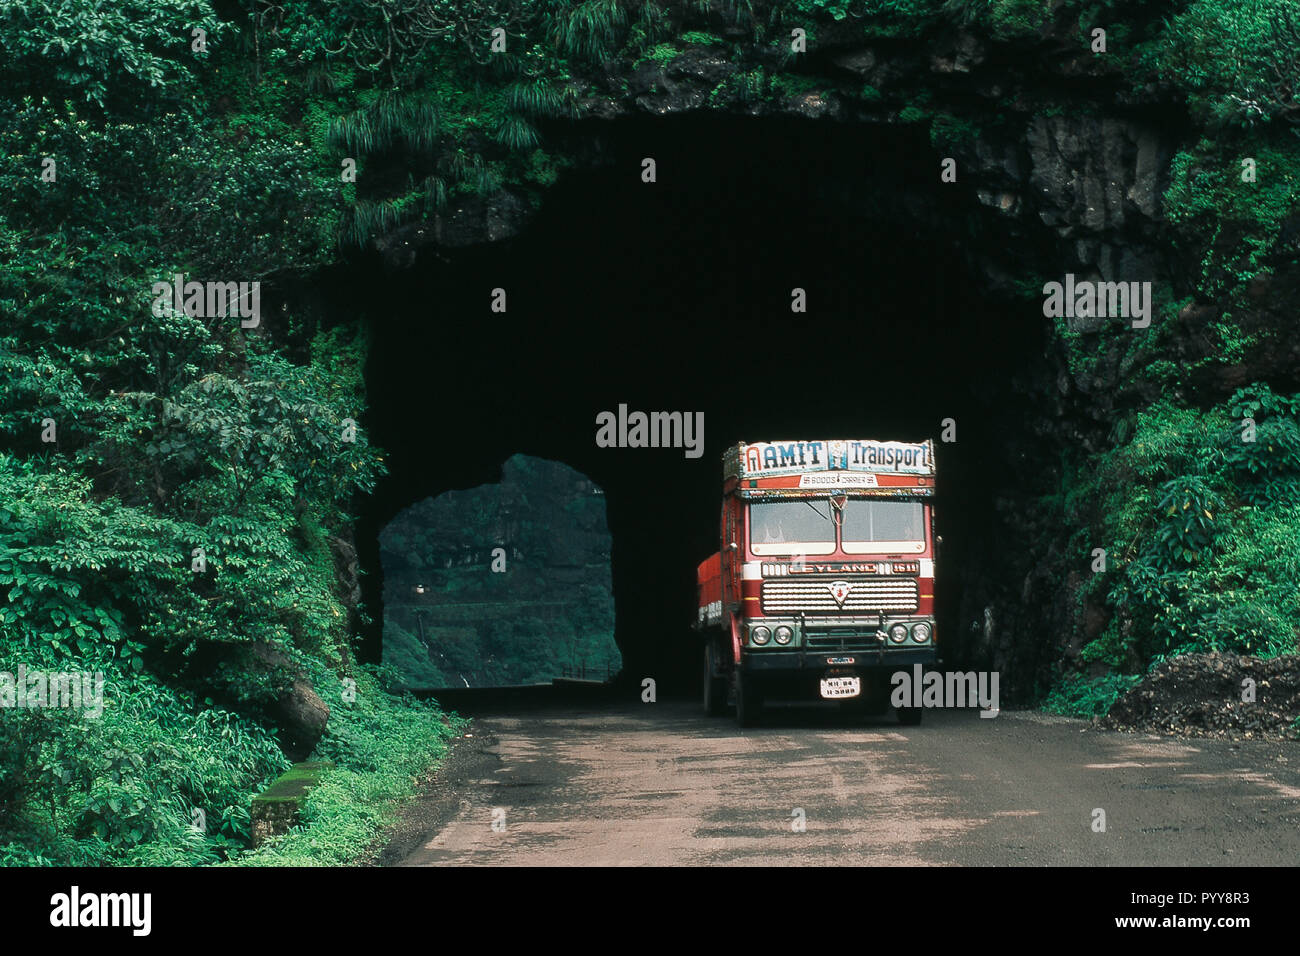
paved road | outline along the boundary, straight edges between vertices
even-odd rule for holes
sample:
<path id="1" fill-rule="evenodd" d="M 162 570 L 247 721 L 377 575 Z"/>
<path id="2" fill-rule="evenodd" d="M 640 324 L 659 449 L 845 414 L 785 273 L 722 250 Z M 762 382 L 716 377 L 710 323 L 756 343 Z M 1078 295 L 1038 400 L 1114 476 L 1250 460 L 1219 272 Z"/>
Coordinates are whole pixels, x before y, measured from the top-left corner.
<path id="1" fill-rule="evenodd" d="M 972 712 L 928 712 L 922 727 L 900 728 L 891 716 L 857 721 L 819 710 L 771 710 L 760 728 L 741 731 L 728 719 L 702 717 L 692 705 L 659 702 L 634 708 L 555 710 L 479 718 L 460 747 L 478 751 L 476 759 L 453 761 L 461 776 L 440 781 L 450 819 L 435 832 L 420 831 L 402 865 L 657 865 L 754 864 L 945 865 L 1294 865 L 1300 861 L 1300 746 L 1283 742 L 1183 741 L 1097 730 L 1080 721 L 1007 711 L 992 720 Z M 1093 832 L 1094 809 L 1105 810 L 1105 832 Z"/>

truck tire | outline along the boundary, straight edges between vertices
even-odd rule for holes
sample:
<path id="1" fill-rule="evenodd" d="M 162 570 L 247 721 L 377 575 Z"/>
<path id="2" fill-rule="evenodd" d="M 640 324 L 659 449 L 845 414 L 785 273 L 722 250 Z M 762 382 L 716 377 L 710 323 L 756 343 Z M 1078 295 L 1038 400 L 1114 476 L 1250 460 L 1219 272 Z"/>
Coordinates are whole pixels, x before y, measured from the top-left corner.
<path id="1" fill-rule="evenodd" d="M 921 724 L 924 711 L 923 707 L 901 707 L 895 708 L 900 726 L 916 726 Z"/>
<path id="2" fill-rule="evenodd" d="M 727 704 L 727 688 L 728 682 L 726 678 L 714 676 L 714 647 L 712 642 L 706 642 L 704 650 L 703 701 L 705 713 L 709 716 L 721 716 L 726 712 Z"/>
<path id="3" fill-rule="evenodd" d="M 763 703 L 762 696 L 753 677 L 747 675 L 738 667 L 735 672 L 736 680 L 736 718 L 738 726 L 743 728 L 755 726 L 761 714 Z"/>

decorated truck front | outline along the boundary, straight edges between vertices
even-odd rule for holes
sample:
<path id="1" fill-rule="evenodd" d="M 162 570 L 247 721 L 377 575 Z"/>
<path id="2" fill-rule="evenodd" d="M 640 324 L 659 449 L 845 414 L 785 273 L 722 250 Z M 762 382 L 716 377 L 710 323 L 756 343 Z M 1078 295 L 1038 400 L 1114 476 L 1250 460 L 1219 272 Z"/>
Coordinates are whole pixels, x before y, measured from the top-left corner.
<path id="1" fill-rule="evenodd" d="M 699 604 L 696 627 L 704 633 L 703 671 L 705 708 L 719 715 L 733 702 L 741 725 L 753 723 L 768 696 L 841 700 L 881 712 L 888 708 L 890 674 L 935 661 L 934 588 L 936 541 L 933 526 L 934 463 L 932 442 L 911 443 L 862 440 L 737 443 L 724 454 L 720 551 L 698 567 Z M 920 723 L 921 708 L 899 709 L 900 722 Z"/>

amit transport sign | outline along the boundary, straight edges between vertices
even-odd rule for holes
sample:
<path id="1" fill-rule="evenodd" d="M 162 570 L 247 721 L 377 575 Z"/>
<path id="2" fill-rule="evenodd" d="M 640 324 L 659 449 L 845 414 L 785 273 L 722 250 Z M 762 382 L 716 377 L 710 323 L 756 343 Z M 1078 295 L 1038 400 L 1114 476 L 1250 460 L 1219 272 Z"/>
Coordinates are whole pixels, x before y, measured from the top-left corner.
<path id="1" fill-rule="evenodd" d="M 808 441 L 742 443 L 734 447 L 735 457 L 724 462 L 725 477 L 750 478 L 802 475 L 808 477 L 808 487 L 819 485 L 816 473 L 846 472 L 858 473 L 862 476 L 849 481 L 847 476 L 839 476 L 825 483 L 841 486 L 874 487 L 873 476 L 883 474 L 930 476 L 934 474 L 933 447 L 931 441 L 916 443 L 864 440 L 821 440 Z"/>

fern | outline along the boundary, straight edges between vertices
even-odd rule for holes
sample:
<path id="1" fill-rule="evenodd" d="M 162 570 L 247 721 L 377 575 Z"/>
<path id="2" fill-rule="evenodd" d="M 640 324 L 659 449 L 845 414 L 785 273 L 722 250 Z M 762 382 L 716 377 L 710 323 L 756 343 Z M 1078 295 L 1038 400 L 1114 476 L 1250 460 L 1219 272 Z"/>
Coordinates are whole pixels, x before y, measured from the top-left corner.
<path id="1" fill-rule="evenodd" d="M 444 208 L 447 201 L 447 190 L 445 180 L 441 177 L 434 175 L 426 178 L 425 182 L 426 196 L 426 208 L 432 211 Z"/>
<path id="2" fill-rule="evenodd" d="M 415 151 L 430 151 L 437 142 L 439 126 L 439 112 L 432 102 L 423 98 L 408 98 L 395 93 L 383 93 L 370 105 L 331 121 L 327 138 L 331 147 L 356 155 L 376 152 L 400 143 Z"/>
<path id="3" fill-rule="evenodd" d="M 538 144 L 538 136 L 536 130 L 525 118 L 514 113 L 510 113 L 503 117 L 493 134 L 495 140 L 509 149 L 517 151 L 535 148 Z"/>
<path id="4" fill-rule="evenodd" d="M 517 83 L 507 88 L 505 96 L 508 107 L 514 112 L 527 116 L 553 118 L 576 118 L 578 111 L 571 92 L 567 90 L 561 91 L 547 81 L 539 79 L 529 83 Z"/>
<path id="5" fill-rule="evenodd" d="M 398 200 L 388 200 L 380 201 L 360 200 L 352 208 L 343 228 L 340 239 L 342 244 L 362 246 L 373 237 L 387 233 L 411 218 L 415 208 Z"/>
<path id="6" fill-rule="evenodd" d="M 516 77 L 524 75 L 527 71 L 527 59 L 515 52 L 504 52 L 491 55 L 487 62 L 488 69 L 502 77 Z"/>
<path id="7" fill-rule="evenodd" d="M 641 9 L 640 25 L 645 35 L 646 42 L 652 44 L 666 38 L 672 34 L 672 22 L 663 9 L 652 0 L 648 0 Z"/>
<path id="8" fill-rule="evenodd" d="M 752 0 L 724 0 L 723 7 L 735 26 L 746 27 L 752 26 L 754 21 L 753 14 Z"/>
<path id="9" fill-rule="evenodd" d="M 476 191 L 482 195 L 487 195 L 497 191 L 500 187 L 500 182 L 495 172 L 483 161 L 481 156 L 475 156 L 476 160 L 472 175 L 469 180 Z"/>
<path id="10" fill-rule="evenodd" d="M 452 183 L 466 180 L 472 162 L 463 149 L 458 149 L 449 155 L 445 163 L 448 175 Z"/>
<path id="11" fill-rule="evenodd" d="M 334 75 L 324 63 L 314 63 L 308 69 L 304 78 L 305 87 L 312 93 L 326 93 L 334 91 L 336 85 Z"/>
<path id="12" fill-rule="evenodd" d="M 608 60 L 617 44 L 619 32 L 626 24 L 626 18 L 618 0 L 585 0 L 566 12 L 558 14 L 552 25 L 551 38 L 565 54 L 579 56 L 596 61 Z"/>

